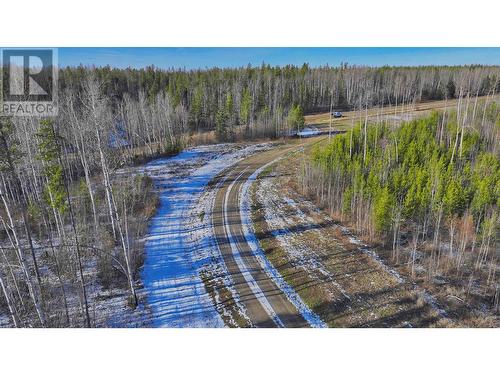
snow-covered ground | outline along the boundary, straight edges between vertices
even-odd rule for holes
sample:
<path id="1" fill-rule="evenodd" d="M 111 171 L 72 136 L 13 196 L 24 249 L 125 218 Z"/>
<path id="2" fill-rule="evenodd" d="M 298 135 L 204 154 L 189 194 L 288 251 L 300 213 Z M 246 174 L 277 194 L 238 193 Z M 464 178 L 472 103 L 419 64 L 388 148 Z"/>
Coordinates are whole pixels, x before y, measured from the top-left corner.
<path id="1" fill-rule="evenodd" d="M 128 306 L 127 301 L 129 294 L 128 288 L 114 287 L 110 289 L 103 288 L 98 277 L 97 263 L 95 258 L 87 257 L 83 262 L 83 269 L 89 306 L 89 313 L 93 327 L 125 327 L 129 328 L 142 327 L 148 324 L 149 313 L 146 307 L 141 304 L 135 310 Z M 56 321 L 64 326 L 75 327 L 84 327 L 84 321 L 81 315 L 81 307 L 79 295 L 79 286 L 64 281 L 66 300 L 70 320 L 67 323 L 64 307 L 60 305 L 60 310 L 53 313 L 49 318 Z M 39 261 L 39 268 L 45 288 L 55 294 L 60 292 L 60 285 L 55 273 L 44 261 L 43 251 L 49 248 L 49 242 L 39 242 L 33 238 L 33 245 Z M 0 327 L 12 327 L 13 323 L 9 315 L 0 313 Z M 24 318 L 21 326 L 32 327 L 33 321 L 28 318 Z M 53 246 L 59 246 L 59 238 L 53 237 Z M 141 295 L 142 291 L 140 289 L 137 294 Z"/>
<path id="2" fill-rule="evenodd" d="M 297 133 L 298 136 L 305 137 L 310 137 L 315 136 L 321 134 L 321 131 L 317 128 L 313 126 L 309 127 L 306 127 L 301 130 L 298 132 Z"/>
<path id="3" fill-rule="evenodd" d="M 384 270 L 392 275 L 399 283 L 403 283 L 405 281 L 402 277 L 395 269 L 388 267 L 375 251 L 374 251 L 367 245 L 357 238 L 354 237 L 348 228 L 342 227 L 341 229 L 343 234 L 349 238 L 349 242 L 357 246 L 359 250 L 360 250 L 369 256 Z"/>
<path id="4" fill-rule="evenodd" d="M 270 144 L 253 145 L 245 147 L 223 144 L 190 148 L 173 157 L 154 160 L 138 171 L 146 173 L 152 177 L 160 191 L 160 206 L 150 225 L 149 234 L 145 244 L 145 261 L 142 276 L 147 301 L 152 313 L 152 325 L 156 327 L 223 327 L 224 323 L 202 281 L 201 273 L 221 266 L 221 256 L 214 239 L 212 231 L 208 228 L 211 222 L 211 200 L 214 196 L 207 195 L 205 190 L 209 182 L 221 172 L 250 154 L 271 147 Z M 231 281 L 226 277 L 224 281 L 226 285 Z"/>
<path id="5" fill-rule="evenodd" d="M 12 327 L 11 326 L 11 324 L 10 317 L 5 314 L 0 313 L 0 328 Z"/>
<path id="6" fill-rule="evenodd" d="M 295 233 L 287 229 L 299 226 L 301 228 L 315 231 L 318 238 L 322 238 L 323 234 L 317 224 L 318 218 L 326 222 L 331 219 L 311 202 L 304 200 L 300 203 L 306 207 L 309 212 L 314 212 L 317 218 L 315 219 L 304 213 L 300 208 L 298 203 L 291 198 L 279 193 L 277 185 L 270 179 L 264 179 L 257 190 L 258 201 L 264 203 L 265 211 L 265 220 L 271 230 L 273 235 L 286 250 L 294 263 L 311 273 L 318 272 L 329 279 L 332 284 L 336 286 L 343 296 L 349 299 L 351 298 L 334 279 L 330 271 L 326 268 L 321 260 L 321 255 L 311 251 L 305 240 L 301 238 L 301 233 Z M 373 250 L 367 245 L 357 238 L 353 236 L 347 228 L 337 224 L 332 226 L 339 228 L 344 235 L 348 238 L 350 243 L 356 245 L 359 250 L 367 255 L 378 264 L 381 269 L 393 276 L 398 283 L 403 283 L 404 279 L 397 271 L 387 266 Z M 292 213 L 289 215 L 285 214 L 288 212 Z M 335 241 L 332 237 L 330 240 Z"/>

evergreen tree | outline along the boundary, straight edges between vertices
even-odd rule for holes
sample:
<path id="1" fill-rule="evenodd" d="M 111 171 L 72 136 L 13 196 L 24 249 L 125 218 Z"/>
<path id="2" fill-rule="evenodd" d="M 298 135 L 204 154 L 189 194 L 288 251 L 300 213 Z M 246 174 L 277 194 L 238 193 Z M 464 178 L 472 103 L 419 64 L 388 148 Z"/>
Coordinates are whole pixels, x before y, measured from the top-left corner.
<path id="1" fill-rule="evenodd" d="M 250 118 L 251 104 L 252 106 L 250 93 L 247 88 L 245 88 L 242 95 L 241 99 L 240 110 L 240 115 L 239 113 L 241 123 L 248 126 L 249 124 Z"/>
<path id="2" fill-rule="evenodd" d="M 63 213 L 68 210 L 75 243 L 74 245 L 81 288 L 82 305 L 84 309 L 85 321 L 86 326 L 90 328 L 91 324 L 89 310 L 87 295 L 83 271 L 80 243 L 76 226 L 76 223 L 70 198 L 70 195 L 62 164 L 62 151 L 60 145 L 60 136 L 55 130 L 52 120 L 47 119 L 41 121 L 39 130 L 37 136 L 39 139 L 39 157 L 42 161 L 44 165 L 44 172 L 48 182 L 46 190 L 48 195 L 54 194 L 49 200 L 51 206 Z"/>
<path id="3" fill-rule="evenodd" d="M 305 124 L 305 120 L 302 109 L 299 105 L 295 105 L 297 106 L 292 106 L 292 107 L 289 111 L 287 120 L 289 128 L 299 130 L 303 128 Z"/>
<path id="4" fill-rule="evenodd" d="M 387 186 L 379 191 L 375 198 L 374 213 L 374 221 L 376 230 L 381 233 L 386 232 L 390 229 L 392 222 L 393 213 L 393 209 L 395 204 L 395 200 L 389 190 Z"/>
<path id="5" fill-rule="evenodd" d="M 220 141 L 227 141 L 228 139 L 227 118 L 226 112 L 224 107 L 220 107 L 216 114 L 215 121 L 215 130 L 217 138 Z"/>

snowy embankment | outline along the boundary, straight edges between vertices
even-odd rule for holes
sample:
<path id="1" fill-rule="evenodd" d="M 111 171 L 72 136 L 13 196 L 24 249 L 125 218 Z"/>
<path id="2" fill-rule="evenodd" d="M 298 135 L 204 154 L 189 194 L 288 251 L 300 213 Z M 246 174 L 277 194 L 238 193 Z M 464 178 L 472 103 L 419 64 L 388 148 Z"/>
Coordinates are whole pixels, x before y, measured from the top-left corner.
<path id="1" fill-rule="evenodd" d="M 138 171 L 151 175 L 160 193 L 160 207 L 151 222 L 145 245 L 145 260 L 142 275 L 147 302 L 152 312 L 152 325 L 159 327 L 223 327 L 224 323 L 204 285 L 201 276 L 202 272 L 218 270 L 224 266 L 213 233 L 210 229 L 211 204 L 214 194 L 207 194 L 205 190 L 209 182 L 225 169 L 253 153 L 271 147 L 267 144 L 243 147 L 223 145 L 202 146 L 186 150 L 174 157 L 152 161 Z M 227 287 L 230 282 L 227 272 L 222 272 L 222 280 Z M 236 303 L 239 304 L 234 292 Z"/>

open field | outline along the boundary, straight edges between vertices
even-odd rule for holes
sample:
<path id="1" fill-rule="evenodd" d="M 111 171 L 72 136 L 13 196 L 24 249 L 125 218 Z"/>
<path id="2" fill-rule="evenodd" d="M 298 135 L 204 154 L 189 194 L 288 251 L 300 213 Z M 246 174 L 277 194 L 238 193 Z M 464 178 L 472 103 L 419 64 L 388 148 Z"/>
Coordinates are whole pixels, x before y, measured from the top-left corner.
<path id="1" fill-rule="evenodd" d="M 359 110 L 342 112 L 343 118 L 331 118 L 332 129 L 340 131 L 349 129 L 354 124 L 359 121 L 364 121 L 365 117 L 371 122 L 386 120 L 390 122 L 396 121 L 397 122 L 410 120 L 414 118 L 428 116 L 433 110 L 452 110 L 457 108 L 458 100 L 459 99 L 432 101 L 427 102 L 415 103 L 402 106 L 391 106 L 380 108 L 369 108 L 366 110 Z M 306 125 L 310 125 L 315 126 L 322 130 L 328 130 L 330 123 L 330 112 L 324 112 L 320 113 L 310 114 L 305 116 Z M 491 100 L 496 100 L 500 99 L 500 95 L 496 95 Z M 480 97 L 477 101 L 485 100 L 485 97 Z M 472 105 L 475 99 L 470 98 Z"/>

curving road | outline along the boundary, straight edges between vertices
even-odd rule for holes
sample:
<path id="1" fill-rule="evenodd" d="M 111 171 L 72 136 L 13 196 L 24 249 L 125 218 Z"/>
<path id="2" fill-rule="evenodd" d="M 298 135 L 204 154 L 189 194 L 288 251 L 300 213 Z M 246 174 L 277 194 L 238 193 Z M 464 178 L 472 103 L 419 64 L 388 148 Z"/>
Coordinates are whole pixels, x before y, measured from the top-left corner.
<path id="1" fill-rule="evenodd" d="M 213 209 L 213 227 L 218 245 L 235 287 L 253 325 L 259 327 L 305 327 L 310 326 L 304 317 L 290 301 L 262 267 L 244 235 L 243 225 L 241 216 L 242 208 L 240 196 L 244 184 L 255 171 L 297 148 L 301 143 L 304 147 L 327 139 L 327 137 L 318 137 L 303 140 L 299 143 L 291 144 L 252 156 L 243 160 L 227 171 L 218 176 L 214 182 L 219 187 Z M 424 114 L 430 111 L 455 105 L 455 101 L 437 101 L 423 104 L 406 109 L 405 113 L 415 114 L 419 111 Z M 330 115 L 320 114 L 307 116 L 307 122 L 316 124 Z M 377 109 L 370 109 L 370 116 L 377 116 L 381 114 Z M 359 113 L 355 111 L 347 113 L 345 120 Z M 390 114 L 394 113 L 394 107 L 385 107 L 385 111 Z M 397 109 L 398 114 L 404 111 Z"/>
<path id="2" fill-rule="evenodd" d="M 229 171 L 217 178 L 215 182 L 219 187 L 213 209 L 213 225 L 217 242 L 227 268 L 234 283 L 235 287 L 253 325 L 257 327 L 308 327 L 309 324 L 265 271 L 253 253 L 245 237 L 241 217 L 241 209 L 240 194 L 244 184 L 254 172 L 262 166 L 278 158 L 292 149 L 289 147 L 284 147 L 255 155 L 242 161 Z"/>

